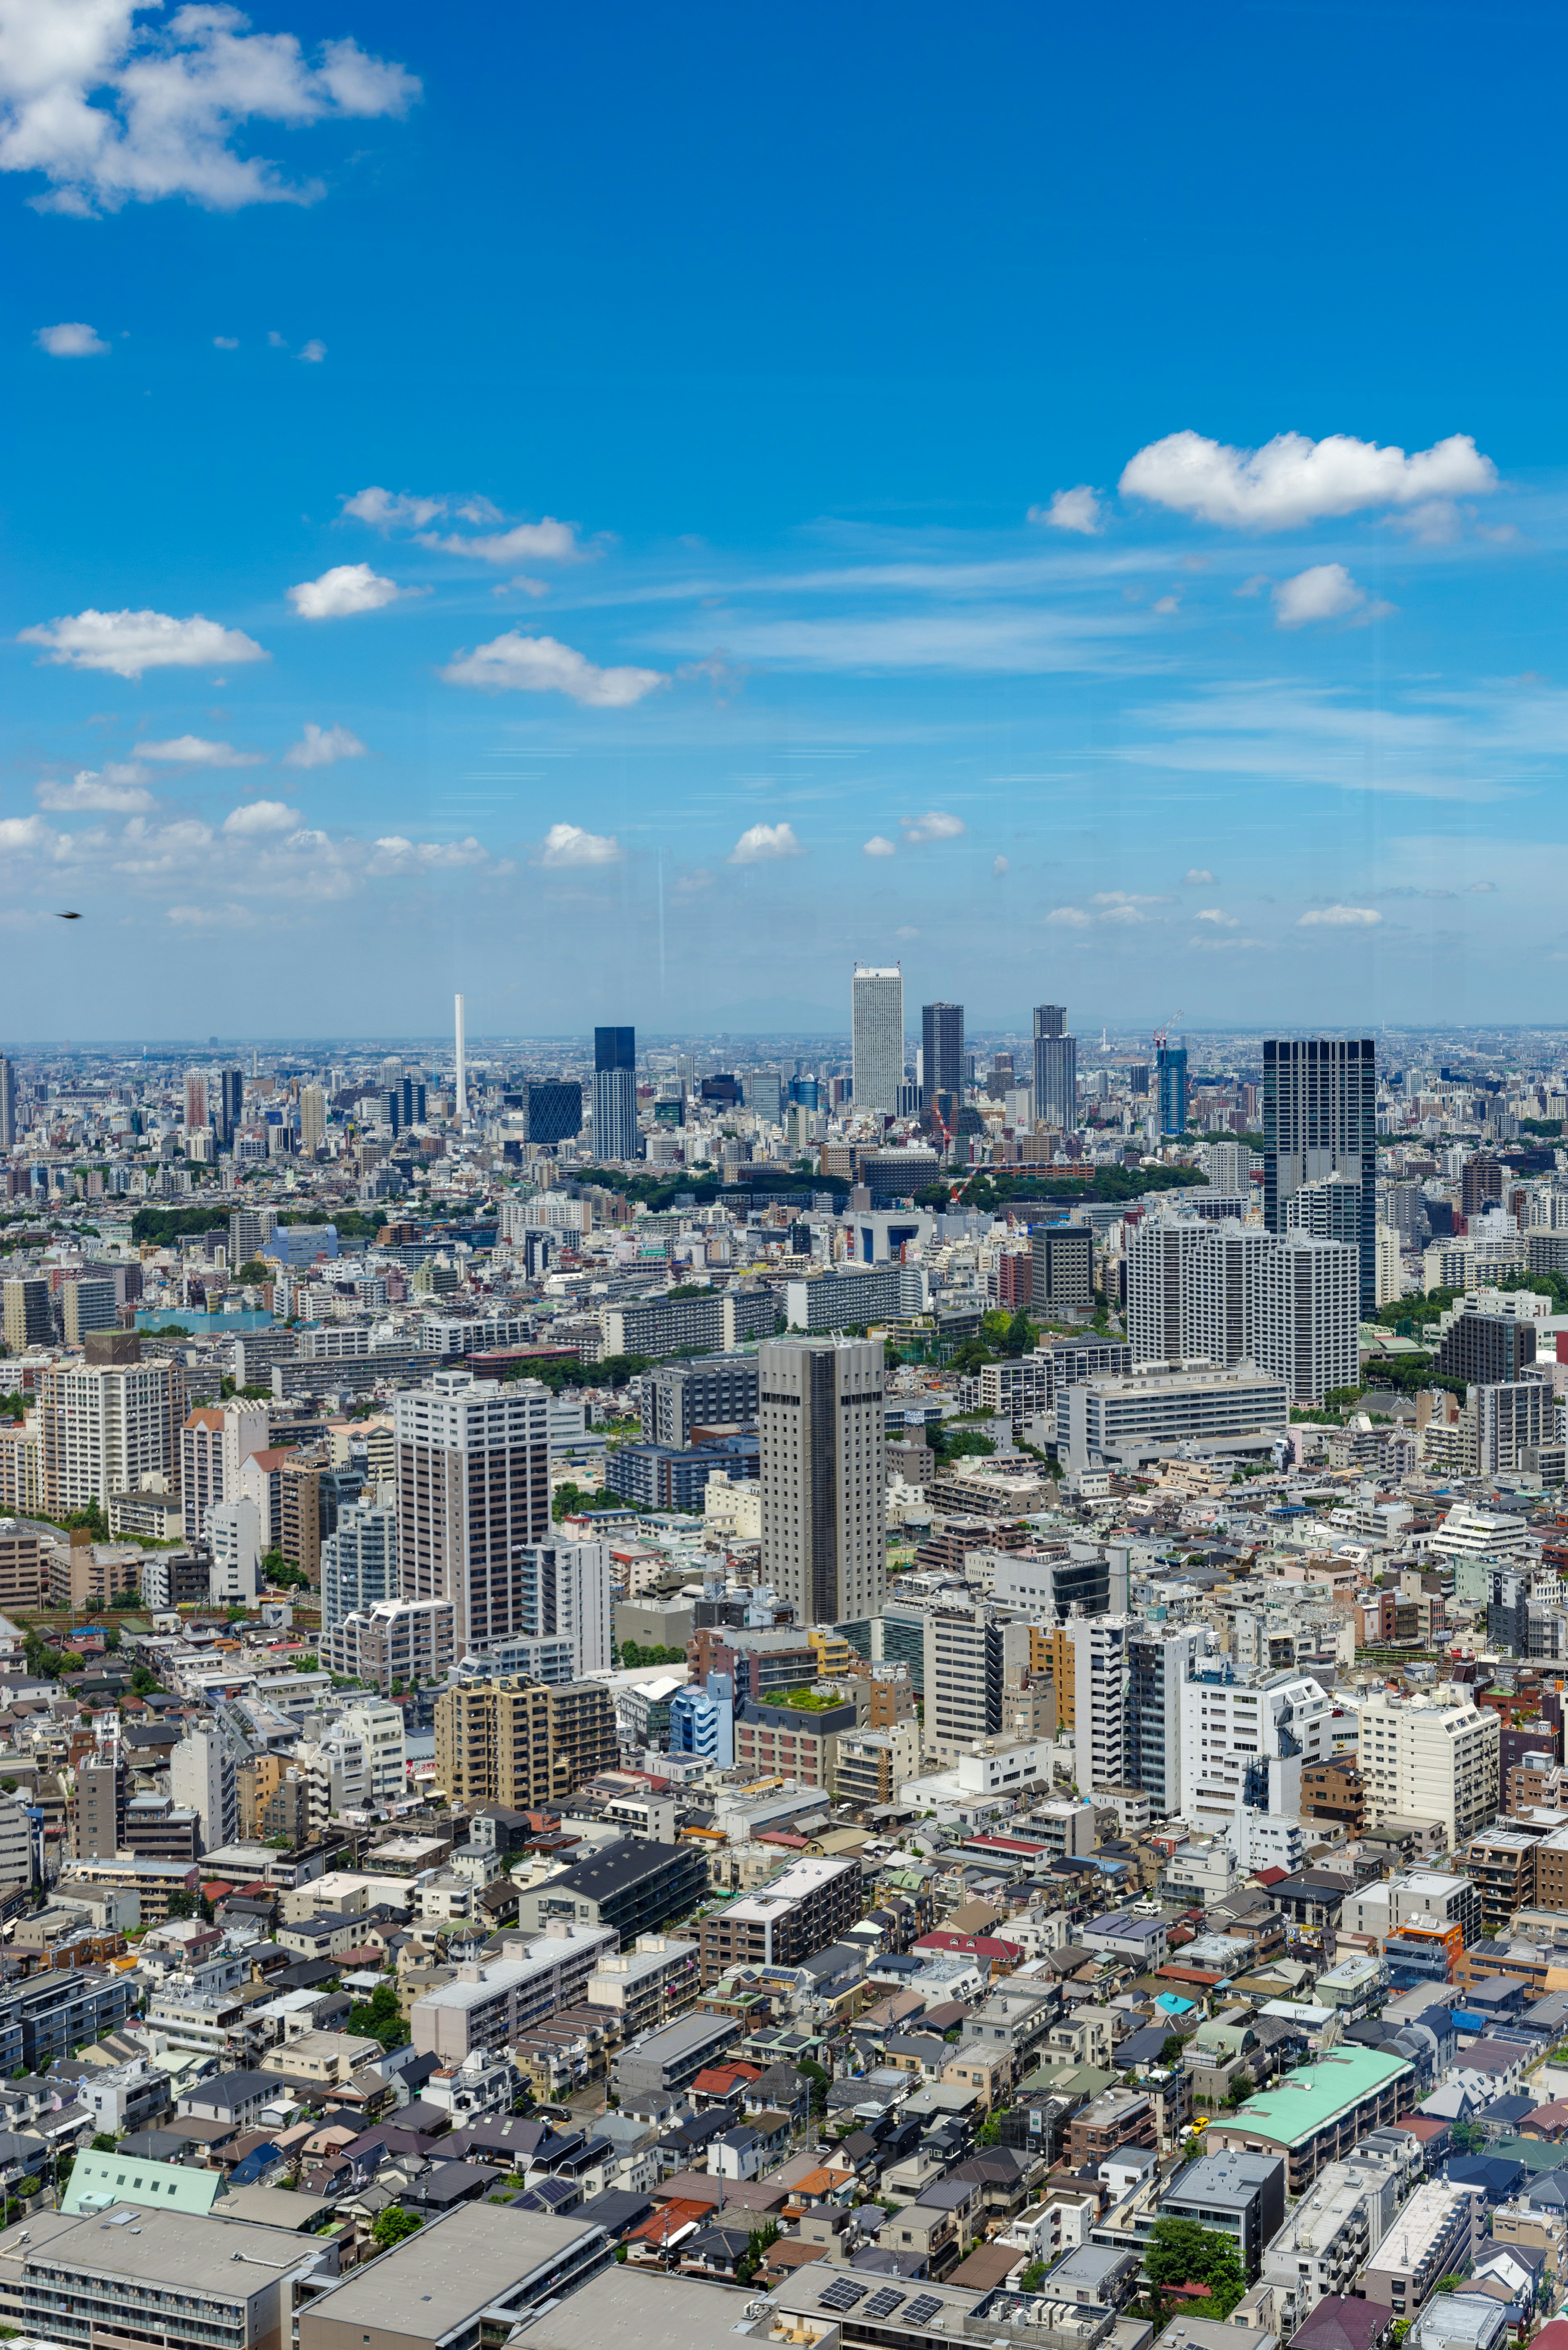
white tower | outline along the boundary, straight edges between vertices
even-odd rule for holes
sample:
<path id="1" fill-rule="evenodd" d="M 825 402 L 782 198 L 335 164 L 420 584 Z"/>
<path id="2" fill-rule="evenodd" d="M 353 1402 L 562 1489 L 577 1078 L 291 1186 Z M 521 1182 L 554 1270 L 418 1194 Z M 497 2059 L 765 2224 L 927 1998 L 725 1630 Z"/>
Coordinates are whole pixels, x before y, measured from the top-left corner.
<path id="1" fill-rule="evenodd" d="M 455 1024 L 455 1114 L 459 1125 L 466 1123 L 468 1109 L 466 1091 L 465 1035 L 465 1006 L 463 994 L 460 993 L 454 996 Z"/>

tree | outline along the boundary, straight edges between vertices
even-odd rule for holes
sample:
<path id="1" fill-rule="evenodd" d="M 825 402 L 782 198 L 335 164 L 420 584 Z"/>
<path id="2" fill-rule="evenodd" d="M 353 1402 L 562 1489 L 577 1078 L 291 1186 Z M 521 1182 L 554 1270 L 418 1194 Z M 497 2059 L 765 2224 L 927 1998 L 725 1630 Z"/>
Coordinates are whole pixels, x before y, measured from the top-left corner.
<path id="1" fill-rule="evenodd" d="M 1246 2274 L 1232 2240 L 1194 2221 L 1170 2217 L 1155 2221 L 1144 2259 L 1144 2274 L 1156 2286 L 1182 2283 L 1205 2286 L 1210 2297 L 1210 2315 L 1224 2319 L 1247 2291 Z"/>
<path id="2" fill-rule="evenodd" d="M 348 2028 L 351 2033 L 378 2040 L 387 2053 L 407 2043 L 411 2034 L 400 2012 L 397 1991 L 390 1982 L 379 1984 L 369 2001 L 357 2003 L 350 2008 Z"/>
<path id="3" fill-rule="evenodd" d="M 117 2150 L 118 2141 L 112 2134 L 98 2133 L 91 2142 L 91 2151 L 113 2153 Z"/>
<path id="4" fill-rule="evenodd" d="M 826 2110 L 830 2076 L 823 2066 L 809 2059 L 803 2059 L 797 2062 L 795 2068 L 809 2084 L 810 2104 L 812 2112 L 820 2116 Z"/>
<path id="5" fill-rule="evenodd" d="M 279 1550 L 272 1550 L 264 1555 L 259 1564 L 264 1582 L 275 1588 L 310 1590 L 309 1576 L 298 1566 L 289 1562 Z"/>
<path id="6" fill-rule="evenodd" d="M 736 2265 L 736 2278 L 738 2283 L 749 2283 L 770 2245 L 778 2239 L 781 2230 L 776 2220 L 769 2220 L 762 2229 L 753 2230 L 749 2236 L 747 2250 Z"/>
<path id="7" fill-rule="evenodd" d="M 422 2218 L 395 2204 L 389 2206 L 380 2213 L 373 2224 L 371 2231 L 372 2239 L 379 2250 L 388 2251 L 422 2227 Z"/>
<path id="8" fill-rule="evenodd" d="M 1461 2119 L 1450 2124 L 1450 2140 L 1452 2151 L 1464 2155 L 1475 2155 L 1483 2151 L 1487 2143 L 1486 2133 L 1477 2123 Z"/>

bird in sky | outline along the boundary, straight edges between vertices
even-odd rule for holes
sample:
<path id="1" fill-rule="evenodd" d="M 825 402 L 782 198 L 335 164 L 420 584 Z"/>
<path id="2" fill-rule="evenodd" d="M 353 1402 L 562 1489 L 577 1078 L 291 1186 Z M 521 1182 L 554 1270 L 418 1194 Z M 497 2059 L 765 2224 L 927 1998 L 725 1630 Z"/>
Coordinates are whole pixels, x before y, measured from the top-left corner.
<path id="1" fill-rule="evenodd" d="M 73 921 L 82 919 L 81 913 L 75 911 L 65 911 L 57 913 L 56 918 L 69 921 Z"/>

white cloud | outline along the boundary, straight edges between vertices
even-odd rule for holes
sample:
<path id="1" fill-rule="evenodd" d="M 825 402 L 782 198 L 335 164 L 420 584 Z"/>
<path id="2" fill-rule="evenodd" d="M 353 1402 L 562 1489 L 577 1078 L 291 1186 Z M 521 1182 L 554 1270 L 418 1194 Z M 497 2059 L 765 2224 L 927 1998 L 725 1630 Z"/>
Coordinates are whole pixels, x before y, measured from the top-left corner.
<path id="1" fill-rule="evenodd" d="M 898 928 L 896 934 L 898 938 L 907 940 L 916 938 L 920 935 L 919 929 L 913 926 L 904 925 Z"/>
<path id="2" fill-rule="evenodd" d="M 278 801 L 262 799 L 235 808 L 224 820 L 223 830 L 226 836 L 245 837 L 291 829 L 299 824 L 299 812 Z"/>
<path id="3" fill-rule="evenodd" d="M 1283 432 L 1255 452 L 1219 443 L 1189 430 L 1170 434 L 1137 452 L 1120 476 L 1120 492 L 1224 527 L 1282 530 L 1371 508 L 1416 507 L 1436 498 L 1490 494 L 1499 484 L 1495 468 L 1469 435 L 1456 434 L 1414 454 L 1341 434 L 1315 442 L 1301 433 Z"/>
<path id="4" fill-rule="evenodd" d="M 968 829 L 963 820 L 950 814 L 931 809 L 917 820 L 906 821 L 904 827 L 906 839 L 912 843 L 918 843 L 955 838 L 963 835 Z"/>
<path id="5" fill-rule="evenodd" d="M 885 836 L 873 836 L 863 843 L 863 855 L 876 858 L 893 858 L 897 853 L 896 844 Z"/>
<path id="6" fill-rule="evenodd" d="M 1341 905 L 1332 905 L 1325 908 L 1311 910 L 1299 918 L 1298 927 L 1369 927 L 1380 924 L 1384 917 L 1376 910 Z"/>
<path id="7" fill-rule="evenodd" d="M 513 629 L 470 652 L 460 653 L 440 674 L 447 682 L 482 688 L 562 692 L 587 707 L 627 708 L 670 682 L 660 671 L 628 666 L 601 668 L 589 661 L 583 654 L 550 637 L 531 638 Z"/>
<path id="8" fill-rule="evenodd" d="M 237 349 L 240 346 L 238 338 L 217 336 L 213 338 L 213 347 L 226 351 Z"/>
<path id="9" fill-rule="evenodd" d="M 1005 875 L 1011 868 L 1009 858 L 1000 854 L 993 858 L 992 872 L 994 877 L 1000 878 Z"/>
<path id="10" fill-rule="evenodd" d="M 602 866 L 621 861 L 623 852 L 615 837 L 598 836 L 569 823 L 558 822 L 549 827 L 535 862 L 541 867 L 553 869 Z"/>
<path id="11" fill-rule="evenodd" d="M 134 747 L 134 757 L 154 762 L 222 769 L 240 768 L 262 763 L 262 754 L 243 752 L 225 743 L 207 741 L 192 733 L 162 741 L 139 743 Z"/>
<path id="12" fill-rule="evenodd" d="M 330 764 L 341 759 L 366 755 L 366 745 L 347 727 L 336 725 L 325 730 L 315 722 L 306 722 L 302 738 L 284 754 L 283 764 L 298 768 L 310 768 Z"/>
<path id="13" fill-rule="evenodd" d="M 727 860 L 732 864 L 747 864 L 794 858 L 805 853 L 790 824 L 785 822 L 774 826 L 760 823 L 746 829 L 740 837 Z"/>
<path id="14" fill-rule="evenodd" d="M 48 355 L 58 358 L 72 358 L 104 355 L 109 351 L 111 346 L 99 337 L 89 324 L 78 322 L 59 324 L 36 329 L 35 341 Z"/>
<path id="15" fill-rule="evenodd" d="M 40 807 L 54 812 L 104 812 L 131 814 L 147 811 L 154 805 L 151 794 L 137 780 L 139 770 L 130 767 L 79 772 L 69 784 L 47 780 L 37 785 L 36 795 Z"/>
<path id="16" fill-rule="evenodd" d="M 46 850 L 63 840 L 64 837 L 54 833 L 38 816 L 24 817 L 0 818 L 0 852 L 19 855 L 31 850 Z"/>
<path id="17" fill-rule="evenodd" d="M 388 577 L 376 574 L 369 564 L 335 566 L 315 580 L 291 586 L 286 593 L 298 616 L 310 621 L 352 616 L 382 608 L 407 592 Z"/>
<path id="18" fill-rule="evenodd" d="M 1102 511 L 1096 494 L 1088 485 L 1079 485 L 1071 489 L 1055 491 L 1046 506 L 1031 506 L 1026 518 L 1033 523 L 1084 535 L 1097 535 L 1103 527 Z"/>
<path id="19" fill-rule="evenodd" d="M 572 561 L 584 553 L 577 541 L 576 526 L 545 516 L 539 523 L 520 525 L 503 533 L 476 536 L 421 535 L 420 543 L 450 553 L 499 565 L 526 560 Z"/>
<path id="20" fill-rule="evenodd" d="M 1152 612 L 1162 617 L 1172 615 L 1179 609 L 1180 602 L 1179 595 L 1168 594 L 1157 599 L 1151 607 Z"/>
<path id="21" fill-rule="evenodd" d="M 370 486 L 345 500 L 342 518 L 355 518 L 382 531 L 396 527 L 421 528 L 447 511 L 449 501 L 445 498 L 391 493 L 381 487 Z"/>
<path id="22" fill-rule="evenodd" d="M 47 662 L 109 672 L 137 679 L 148 669 L 159 667 L 211 667 L 264 660 L 269 657 L 250 637 L 197 615 L 182 620 L 152 610 L 104 612 L 92 608 L 20 631 L 16 641 L 47 647 Z"/>
<path id="23" fill-rule="evenodd" d="M 0 30 L 0 171 L 43 175 L 52 192 L 32 199 L 36 208 L 88 216 L 177 194 L 221 211 L 260 202 L 313 203 L 323 192 L 321 182 L 288 183 L 265 157 L 237 152 L 233 140 L 246 123 L 260 120 L 296 128 L 329 119 L 400 116 L 420 93 L 420 84 L 401 68 L 365 53 L 351 38 L 326 41 L 308 63 L 292 33 L 251 33 L 238 10 L 223 5 L 186 5 L 158 26 L 136 24 L 146 0 L 10 0 Z"/>
<path id="24" fill-rule="evenodd" d="M 1239 928 L 1238 920 L 1218 909 L 1206 909 L 1199 910 L 1196 920 L 1212 923 L 1224 928 Z"/>
<path id="25" fill-rule="evenodd" d="M 327 355 L 327 345 L 317 338 L 311 338 L 301 348 L 298 357 L 301 361 L 311 364 L 323 362 Z"/>
<path id="26" fill-rule="evenodd" d="M 1073 906 L 1061 906 L 1052 910 L 1045 918 L 1048 924 L 1060 927 L 1086 928 L 1091 925 L 1091 917 L 1085 911 Z"/>
<path id="27" fill-rule="evenodd" d="M 1337 618 L 1360 608 L 1366 602 L 1366 591 L 1356 584 L 1345 566 L 1334 562 L 1314 566 L 1275 587 L 1273 596 L 1277 626 L 1294 627 L 1314 621 Z"/>
<path id="28" fill-rule="evenodd" d="M 390 872 L 410 868 L 434 870 L 467 868 L 488 861 L 486 850 L 472 835 L 462 841 L 441 843 L 413 843 L 401 837 L 391 837 L 377 840 L 371 872 Z"/>
<path id="29" fill-rule="evenodd" d="M 1215 876 L 1206 868 L 1194 868 L 1188 870 L 1183 879 L 1184 885 L 1194 886 L 1213 883 Z"/>

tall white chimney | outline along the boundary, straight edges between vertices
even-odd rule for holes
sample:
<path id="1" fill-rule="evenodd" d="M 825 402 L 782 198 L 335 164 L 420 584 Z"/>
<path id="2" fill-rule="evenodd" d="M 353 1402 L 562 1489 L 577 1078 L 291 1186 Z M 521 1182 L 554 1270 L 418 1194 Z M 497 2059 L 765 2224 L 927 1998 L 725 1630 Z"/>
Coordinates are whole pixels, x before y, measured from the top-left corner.
<path id="1" fill-rule="evenodd" d="M 465 1006 L 463 994 L 460 993 L 454 996 L 455 1025 L 455 1114 L 459 1124 L 466 1123 L 468 1113 L 466 1087 L 465 1032 Z"/>

